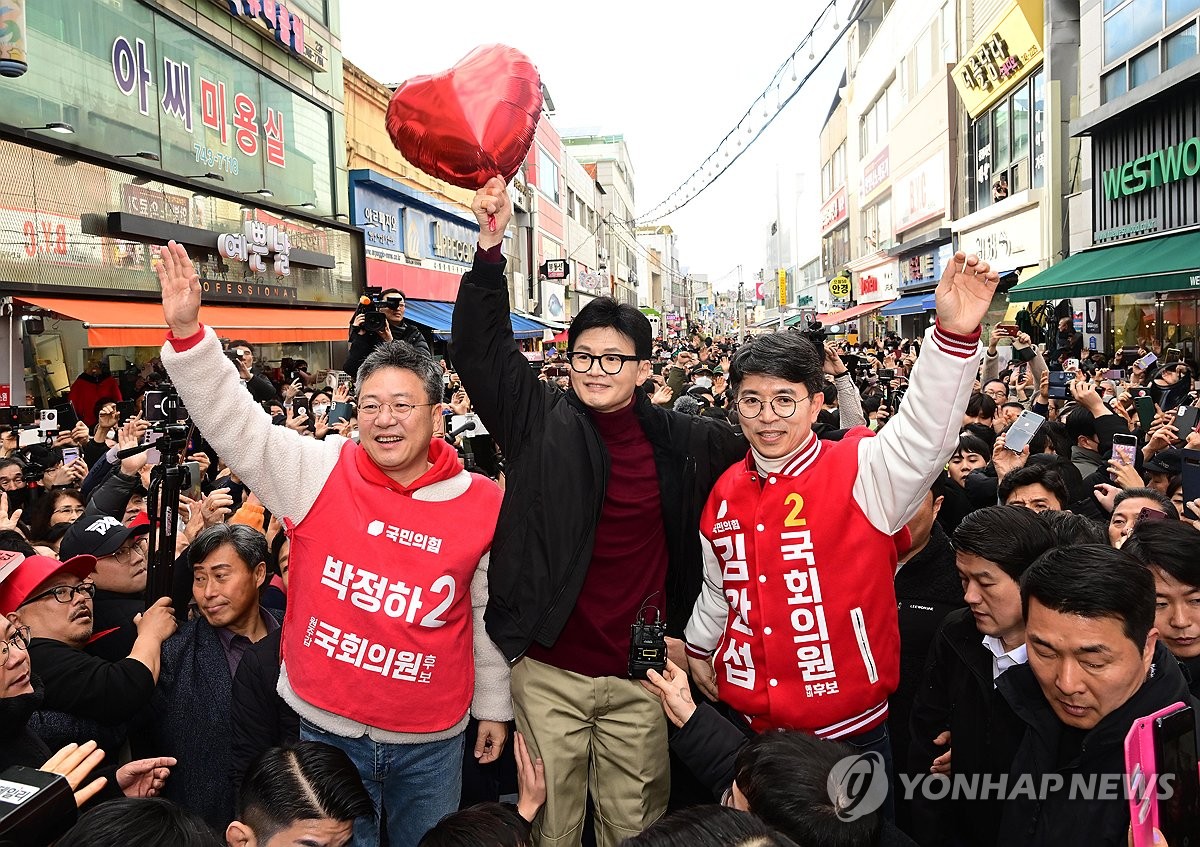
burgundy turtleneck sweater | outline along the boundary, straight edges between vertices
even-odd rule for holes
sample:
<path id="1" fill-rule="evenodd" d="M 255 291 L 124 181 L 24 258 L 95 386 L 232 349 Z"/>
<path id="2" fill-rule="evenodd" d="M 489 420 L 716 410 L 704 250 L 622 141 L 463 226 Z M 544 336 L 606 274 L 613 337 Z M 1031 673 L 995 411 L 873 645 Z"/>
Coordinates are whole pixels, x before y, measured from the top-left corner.
<path id="1" fill-rule="evenodd" d="M 563 630 L 552 648 L 534 644 L 527 653 L 534 660 L 590 677 L 609 676 L 627 677 L 630 628 L 644 602 L 661 610 L 666 609 L 665 588 L 668 565 L 668 551 L 663 524 L 660 491 L 652 447 L 637 418 L 632 400 L 625 408 L 611 413 L 590 412 L 609 454 L 611 468 L 587 574 L 577 602 Z"/>

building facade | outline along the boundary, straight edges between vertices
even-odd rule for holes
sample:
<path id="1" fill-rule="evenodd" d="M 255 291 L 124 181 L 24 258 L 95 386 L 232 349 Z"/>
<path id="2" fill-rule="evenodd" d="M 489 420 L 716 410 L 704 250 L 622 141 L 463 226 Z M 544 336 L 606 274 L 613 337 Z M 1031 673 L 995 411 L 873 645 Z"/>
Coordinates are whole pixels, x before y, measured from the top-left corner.
<path id="1" fill-rule="evenodd" d="M 628 149 L 622 135 L 590 135 L 563 138 L 565 153 L 582 163 L 602 190 L 600 198 L 601 228 L 596 267 L 607 277 L 610 295 L 622 303 L 638 306 L 638 251 L 636 237 L 634 171 Z"/>
<path id="2" fill-rule="evenodd" d="M 335 363 L 365 269 L 362 234 L 348 225 L 339 3 L 298 0 L 272 4 L 272 17 L 258 4 L 206 1 L 109 3 L 48 0 L 27 5 L 28 71 L 0 82 L 0 283 L 13 321 L 0 324 L 0 349 L 8 351 L 0 405 L 45 399 L 65 389 L 91 358 L 113 369 L 139 366 L 154 356 L 165 335 L 154 265 L 159 247 L 171 238 L 185 245 L 196 260 L 207 305 L 206 320 L 223 336 L 248 340 L 268 367 L 285 356 L 305 359 L 313 370 Z M 36 337 L 21 328 L 44 328 Z"/>
<path id="3" fill-rule="evenodd" d="M 1163 361 L 1181 357 L 1195 361 L 1198 354 L 1196 336 L 1200 321 L 1200 111 L 1200 55 L 1197 50 L 1200 3 L 1157 0 L 1086 0 L 1080 3 L 1080 116 L 1070 124 L 1070 133 L 1080 144 L 1081 190 L 1070 197 L 1070 256 L 1011 293 L 1020 302 L 1058 301 L 1058 311 L 1077 314 L 1088 348 L 1114 352 L 1143 344 L 1155 349 Z"/>

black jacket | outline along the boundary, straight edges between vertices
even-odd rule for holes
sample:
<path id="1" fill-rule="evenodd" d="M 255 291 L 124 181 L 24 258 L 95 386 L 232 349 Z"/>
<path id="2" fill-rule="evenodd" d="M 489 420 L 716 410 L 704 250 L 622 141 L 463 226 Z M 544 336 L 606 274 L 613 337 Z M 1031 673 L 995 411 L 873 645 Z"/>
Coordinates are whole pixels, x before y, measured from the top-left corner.
<path id="1" fill-rule="evenodd" d="M 913 705 L 934 638 L 947 614 L 964 606 L 962 585 L 955 565 L 955 554 L 948 537 L 935 521 L 928 542 L 924 549 L 901 567 L 895 578 L 900 640 L 900 673 L 898 687 L 889 698 L 888 726 L 896 769 L 902 771 L 907 760 L 910 736 L 909 723 Z M 904 820 L 897 804 L 898 819 Z"/>
<path id="2" fill-rule="evenodd" d="M 259 754 L 274 746 L 289 746 L 299 740 L 300 718 L 282 699 L 276 689 L 280 672 L 281 627 L 247 648 L 243 654 L 232 684 L 230 717 L 231 727 L 231 779 L 235 791 L 239 789 L 243 775 Z"/>
<path id="3" fill-rule="evenodd" d="M 952 769 L 953 777 L 991 774 L 995 778 L 1008 772 L 1023 728 L 993 684 L 992 654 L 984 645 L 970 609 L 965 608 L 949 613 L 935 637 L 922 681 L 912 707 L 910 743 L 906 771 L 911 774 L 928 774 L 932 761 L 947 749 L 932 742 L 944 730 L 951 731 Z M 952 843 L 978 845 L 996 844 L 996 830 L 1002 810 L 1000 801 L 930 800 L 917 790 L 912 801 L 912 832 L 917 841 L 926 847 Z M 1001 675 L 1002 679 L 1023 666 L 1011 668 Z"/>
<path id="4" fill-rule="evenodd" d="M 138 634 L 134 618 L 146 610 L 144 594 L 120 594 L 98 589 L 93 602 L 95 639 L 84 648 L 87 653 L 114 662 L 119 661 L 130 654 Z"/>
<path id="5" fill-rule="evenodd" d="M 200 815 L 219 833 L 233 820 L 235 799 L 230 774 L 231 749 L 230 734 L 230 711 L 232 680 L 226 656 L 217 631 L 201 617 L 186 623 L 163 644 L 160 686 L 149 713 L 151 720 L 144 740 L 154 755 L 173 756 L 178 760 L 161 796 Z"/>
<path id="6" fill-rule="evenodd" d="M 477 260 L 471 271 L 464 275 L 453 314 L 452 353 L 459 374 L 477 412 L 505 454 L 506 488 L 491 552 L 486 631 L 511 662 L 522 656 L 533 642 L 552 647 L 572 611 L 586 575 L 609 472 L 609 456 L 588 411 L 572 391 L 564 392 L 538 380 L 516 343 L 511 329 L 504 264 Z M 702 561 L 699 537 L 699 514 L 717 477 L 747 453 L 747 442 L 727 424 L 712 419 L 679 414 L 654 406 L 640 389 L 635 394 L 635 412 L 654 451 L 669 559 L 667 579 L 667 622 L 669 634 L 680 638 L 702 584 Z"/>
<path id="7" fill-rule="evenodd" d="M 1018 777 L 1028 773 L 1038 787 L 1047 773 L 1063 774 L 1065 787 L 1040 801 L 1020 793 L 1006 801 L 997 843 L 1062 847 L 1124 847 L 1130 822 L 1128 802 L 1119 788 L 1114 799 L 1092 799 L 1069 796 L 1073 776 L 1125 774 L 1124 740 L 1134 720 L 1179 701 L 1197 708 L 1198 704 L 1190 696 L 1180 665 L 1161 642 L 1156 646 L 1150 676 L 1127 702 L 1106 716 L 1084 736 L 1081 751 L 1061 768 L 1057 761 L 1064 726 L 1052 711 L 1028 665 L 1014 668 L 1002 675 L 998 688 L 1027 728 L 1010 770 L 1009 785 L 1013 785 Z"/>
<path id="8" fill-rule="evenodd" d="M 341 368 L 355 380 L 362 363 L 384 340 L 377 334 L 352 327 L 349 342 L 349 352 Z M 391 324 L 392 340 L 403 341 L 420 350 L 432 355 L 428 341 L 418 326 L 407 320 Z M 359 314 L 356 309 L 355 317 Z"/>
<path id="9" fill-rule="evenodd" d="M 701 702 L 691 718 L 680 728 L 671 732 L 670 748 L 709 789 L 716 801 L 721 802 L 735 780 L 737 753 L 749 738 L 739 727 L 724 718 L 709 704 Z M 915 843 L 888 821 L 883 821 L 878 847 L 915 847 Z M 785 834 L 789 834 L 779 821 L 767 821 Z M 853 752 L 847 747 L 847 754 Z"/>

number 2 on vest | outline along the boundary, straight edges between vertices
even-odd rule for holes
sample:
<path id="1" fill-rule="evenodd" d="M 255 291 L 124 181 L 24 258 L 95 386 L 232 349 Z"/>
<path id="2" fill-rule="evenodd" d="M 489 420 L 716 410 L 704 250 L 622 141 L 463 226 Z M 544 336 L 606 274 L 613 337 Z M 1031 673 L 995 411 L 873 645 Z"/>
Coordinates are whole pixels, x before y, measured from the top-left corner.
<path id="1" fill-rule="evenodd" d="M 804 507 L 804 498 L 798 493 L 790 493 L 785 499 L 785 503 L 792 506 L 791 511 L 784 521 L 785 527 L 801 527 L 806 526 L 807 522 L 805 518 L 799 516 Z"/>

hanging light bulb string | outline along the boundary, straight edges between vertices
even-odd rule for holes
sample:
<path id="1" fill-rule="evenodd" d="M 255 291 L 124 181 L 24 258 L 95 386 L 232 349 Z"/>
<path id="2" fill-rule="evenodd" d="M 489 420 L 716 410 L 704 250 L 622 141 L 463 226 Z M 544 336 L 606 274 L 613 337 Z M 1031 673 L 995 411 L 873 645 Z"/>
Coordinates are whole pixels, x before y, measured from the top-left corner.
<path id="1" fill-rule="evenodd" d="M 847 31 L 841 26 L 837 16 L 837 0 L 829 0 L 805 36 L 779 67 L 760 95 L 756 97 L 736 125 L 721 140 L 717 146 L 681 184 L 648 212 L 636 218 L 636 223 L 651 223 L 661 219 L 684 207 L 711 185 L 747 151 L 801 90 L 841 40 Z M 813 43 L 817 31 L 831 13 L 835 35 L 817 59 Z M 796 65 L 806 44 L 811 67 L 801 77 L 797 72 Z M 781 100 L 783 82 L 789 65 L 794 89 Z M 758 131 L 754 131 L 753 113 L 761 100 L 764 121 Z M 771 113 L 768 97 L 772 88 L 776 89 L 776 110 Z M 743 127 L 751 137 L 747 142 L 736 136 Z"/>

